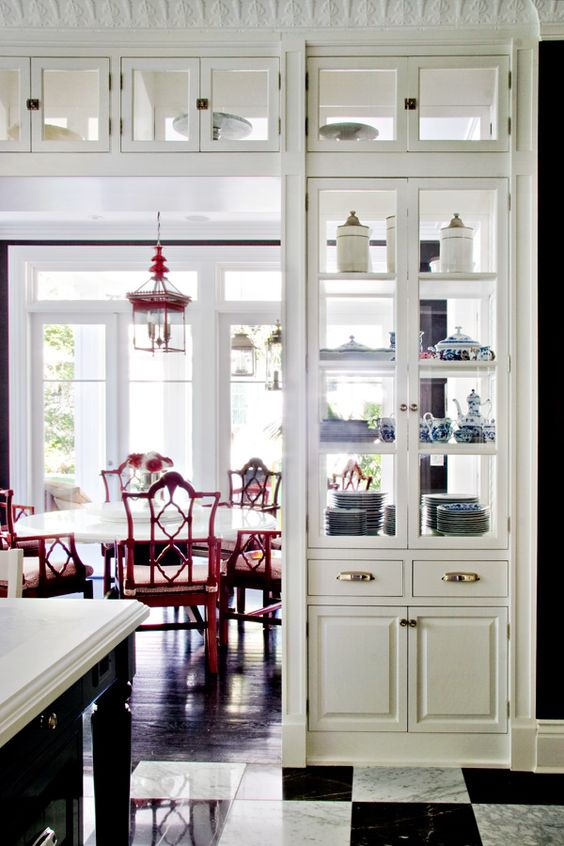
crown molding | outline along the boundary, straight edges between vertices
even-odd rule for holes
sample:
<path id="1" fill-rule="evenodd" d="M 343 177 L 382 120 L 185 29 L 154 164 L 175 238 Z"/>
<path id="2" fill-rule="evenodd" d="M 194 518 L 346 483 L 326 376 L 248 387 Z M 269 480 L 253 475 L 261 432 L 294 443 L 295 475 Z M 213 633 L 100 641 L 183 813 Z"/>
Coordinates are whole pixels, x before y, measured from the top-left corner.
<path id="1" fill-rule="evenodd" d="M 338 29 L 443 28 L 483 28 L 531 25 L 564 21 L 564 3 L 553 0 L 0 0 L 0 26 L 7 30 L 39 28 L 43 30 L 138 30 L 271 30 L 282 31 Z"/>

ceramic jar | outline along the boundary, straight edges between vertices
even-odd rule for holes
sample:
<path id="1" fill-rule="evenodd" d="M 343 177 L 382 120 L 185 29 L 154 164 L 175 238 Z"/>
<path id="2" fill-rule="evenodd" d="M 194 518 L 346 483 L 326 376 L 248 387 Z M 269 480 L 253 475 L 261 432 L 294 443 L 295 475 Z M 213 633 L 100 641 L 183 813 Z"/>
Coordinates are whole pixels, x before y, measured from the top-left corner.
<path id="1" fill-rule="evenodd" d="M 385 443 L 390 443 L 395 441 L 395 421 L 393 417 L 381 417 L 377 419 L 377 426 L 379 433 L 380 440 Z"/>
<path id="2" fill-rule="evenodd" d="M 448 226 L 440 229 L 440 266 L 441 272 L 473 272 L 473 229 L 464 225 L 459 215 L 455 213 Z"/>
<path id="3" fill-rule="evenodd" d="M 449 418 L 436 418 L 429 412 L 427 412 L 422 416 L 428 427 L 431 442 L 448 442 L 453 433 L 453 421 Z"/>
<path id="4" fill-rule="evenodd" d="M 336 241 L 337 249 L 337 272 L 369 272 L 369 227 L 360 223 L 355 211 L 351 211 L 345 223 L 337 227 Z"/>

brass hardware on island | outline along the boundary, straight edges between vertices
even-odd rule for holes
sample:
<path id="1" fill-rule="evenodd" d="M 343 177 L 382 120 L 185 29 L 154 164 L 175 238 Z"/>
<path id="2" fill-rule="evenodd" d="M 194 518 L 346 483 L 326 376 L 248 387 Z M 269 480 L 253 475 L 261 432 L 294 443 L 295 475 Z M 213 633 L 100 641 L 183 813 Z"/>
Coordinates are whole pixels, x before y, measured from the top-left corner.
<path id="1" fill-rule="evenodd" d="M 370 581 L 375 579 L 375 577 L 371 572 L 365 571 L 342 571 L 337 575 L 336 579 L 343 581 Z"/>
<path id="2" fill-rule="evenodd" d="M 442 577 L 442 581 L 447 582 L 476 582 L 480 580 L 480 576 L 476 573 L 470 572 L 445 572 Z"/>

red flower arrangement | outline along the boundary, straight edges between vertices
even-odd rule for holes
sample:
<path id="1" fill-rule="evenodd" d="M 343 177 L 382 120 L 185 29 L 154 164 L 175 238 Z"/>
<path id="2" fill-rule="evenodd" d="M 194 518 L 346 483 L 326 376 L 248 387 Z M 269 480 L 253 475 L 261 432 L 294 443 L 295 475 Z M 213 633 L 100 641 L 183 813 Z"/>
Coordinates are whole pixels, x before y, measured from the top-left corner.
<path id="1" fill-rule="evenodd" d="M 147 473 L 155 473 L 160 472 L 166 468 L 173 466 L 173 462 L 170 458 L 163 456 L 160 453 L 153 451 L 145 453 L 132 453 L 127 456 L 127 463 L 132 467 Z"/>

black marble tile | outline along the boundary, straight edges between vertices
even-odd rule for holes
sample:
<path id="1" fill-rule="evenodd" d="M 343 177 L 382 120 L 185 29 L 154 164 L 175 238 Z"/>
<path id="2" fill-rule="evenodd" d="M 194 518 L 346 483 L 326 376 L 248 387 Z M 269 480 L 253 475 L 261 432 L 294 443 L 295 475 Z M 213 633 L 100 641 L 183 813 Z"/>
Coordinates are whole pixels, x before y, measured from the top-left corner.
<path id="1" fill-rule="evenodd" d="M 230 805 L 229 800 L 187 800 L 165 799 L 136 799 L 131 801 L 131 825 L 130 846 L 163 846 L 167 844 L 183 844 L 183 846 L 215 846 L 218 842 L 223 829 Z"/>
<path id="2" fill-rule="evenodd" d="M 356 802 L 352 806 L 352 823 L 351 846 L 432 846 L 482 846 L 482 844 L 471 805 L 458 803 L 429 804 L 425 803 L 390 803 Z"/>
<path id="3" fill-rule="evenodd" d="M 287 800 L 344 801 L 352 801 L 353 766 L 312 766 L 303 768 L 284 768 L 282 778 L 283 798 Z"/>
<path id="4" fill-rule="evenodd" d="M 463 773 L 471 802 L 478 804 L 527 804 L 536 805 L 549 804 L 564 805 L 564 775 L 524 772 L 517 772 L 504 769 L 480 769 L 464 768 Z"/>

